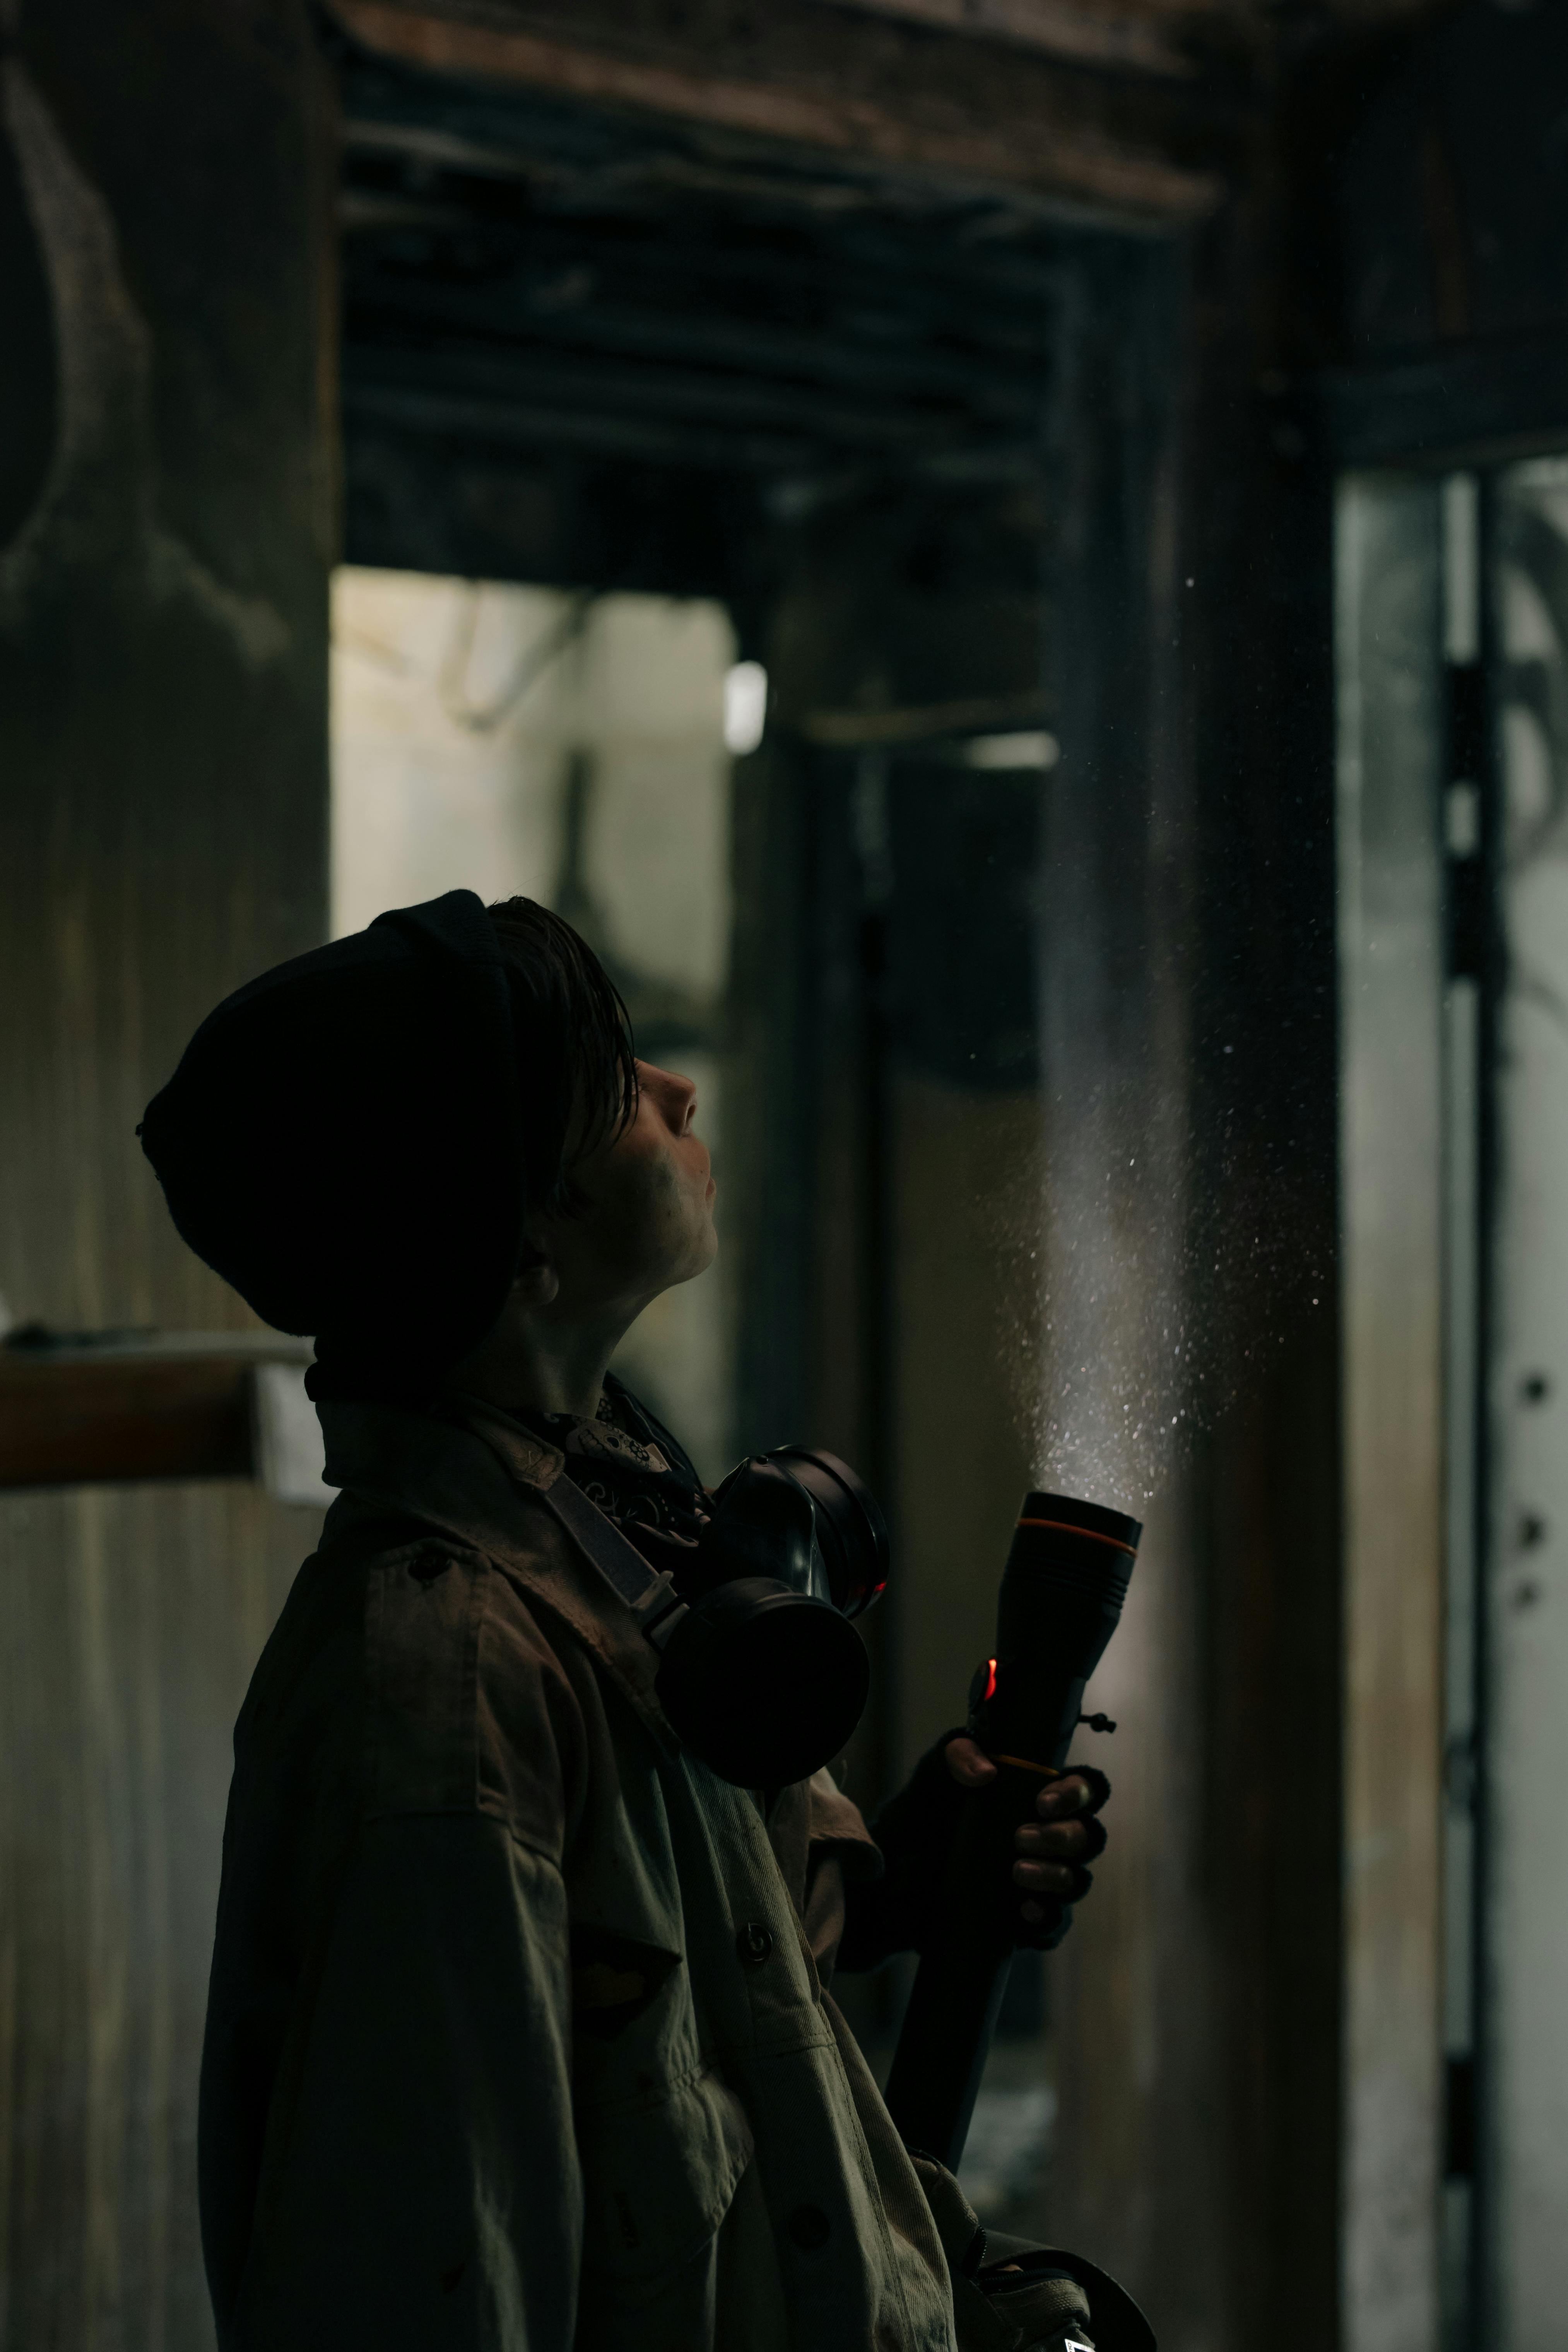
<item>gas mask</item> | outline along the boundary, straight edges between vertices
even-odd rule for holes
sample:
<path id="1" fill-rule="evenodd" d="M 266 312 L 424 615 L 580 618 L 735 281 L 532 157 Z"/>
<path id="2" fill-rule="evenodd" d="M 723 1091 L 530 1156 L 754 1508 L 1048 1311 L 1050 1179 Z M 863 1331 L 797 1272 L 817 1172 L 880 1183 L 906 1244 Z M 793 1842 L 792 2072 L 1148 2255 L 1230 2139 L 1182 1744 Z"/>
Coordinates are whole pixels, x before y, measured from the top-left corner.
<path id="1" fill-rule="evenodd" d="M 889 1542 L 877 1502 L 847 1465 L 830 1454 L 792 1445 L 740 1463 L 713 1493 L 710 1517 L 672 1572 L 674 1604 L 646 1628 L 661 1661 L 655 1688 L 674 1731 L 718 1776 L 742 1786 L 769 1789 L 804 1779 L 841 1752 L 863 1713 L 869 1680 L 868 1654 L 852 1622 L 875 1601 L 887 1584 Z"/>

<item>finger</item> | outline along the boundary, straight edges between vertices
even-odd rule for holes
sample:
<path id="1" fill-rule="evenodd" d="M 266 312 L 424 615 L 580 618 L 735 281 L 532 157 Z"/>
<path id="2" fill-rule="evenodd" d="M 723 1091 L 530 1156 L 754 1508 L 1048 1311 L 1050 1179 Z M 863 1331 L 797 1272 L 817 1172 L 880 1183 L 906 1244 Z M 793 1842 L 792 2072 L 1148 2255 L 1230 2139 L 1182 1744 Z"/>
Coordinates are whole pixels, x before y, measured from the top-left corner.
<path id="1" fill-rule="evenodd" d="M 961 1735 L 949 1741 L 944 1751 L 947 1767 L 952 1778 L 963 1787 L 978 1788 L 995 1779 L 997 1768 L 973 1740 Z"/>
<path id="2" fill-rule="evenodd" d="M 1033 1854 L 1078 1856 L 1084 1853 L 1089 1843 L 1089 1824 L 1079 1819 L 1049 1826 L 1037 1822 L 1022 1824 L 1016 1832 L 1016 1844 L 1019 1851 Z"/>
<path id="3" fill-rule="evenodd" d="M 1074 1867 L 1040 1861 L 1021 1860 L 1015 1863 L 1012 1874 L 1016 1884 L 1031 1891 L 1047 1895 L 1066 1895 L 1078 1882 L 1079 1874 Z"/>
<path id="4" fill-rule="evenodd" d="M 1052 1783 L 1041 1791 L 1036 1800 L 1036 1811 L 1044 1819 L 1060 1818 L 1088 1810 L 1090 1797 L 1089 1786 L 1080 1775 L 1074 1774 Z"/>
<path id="5" fill-rule="evenodd" d="M 1062 1779 L 1049 1784 L 1037 1801 L 1038 1810 L 1047 1818 L 1053 1813 L 1082 1811 L 1096 1815 L 1104 1806 L 1111 1794 L 1111 1784 L 1104 1773 L 1092 1765 L 1078 1765 Z M 1059 1801 L 1055 1804 L 1048 1804 L 1047 1801 L 1054 1797 Z"/>
<path id="6" fill-rule="evenodd" d="M 1108 1840 L 1104 1823 L 1097 1816 L 1048 1826 L 1027 1822 L 1016 1831 L 1016 1843 L 1019 1851 L 1039 1855 L 1069 1856 L 1078 1864 L 1092 1861 L 1105 1851 Z"/>

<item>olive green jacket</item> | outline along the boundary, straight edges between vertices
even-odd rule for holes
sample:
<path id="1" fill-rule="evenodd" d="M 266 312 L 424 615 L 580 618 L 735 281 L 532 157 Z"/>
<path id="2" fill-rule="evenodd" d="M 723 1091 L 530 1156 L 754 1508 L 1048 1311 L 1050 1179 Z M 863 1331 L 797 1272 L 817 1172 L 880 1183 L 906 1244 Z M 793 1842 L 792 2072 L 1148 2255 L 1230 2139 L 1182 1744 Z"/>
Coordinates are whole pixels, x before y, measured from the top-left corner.
<path id="1" fill-rule="evenodd" d="M 204 2241 L 222 2352 L 955 2352 L 952 2287 L 931 2205 L 823 1979 L 842 1918 L 841 1872 L 878 1865 L 861 1819 L 824 1774 L 762 1808 L 679 1748 L 652 1693 L 657 1660 L 629 1608 L 537 1497 L 562 1471 L 561 1456 L 512 1423 L 481 1434 L 381 1405 L 325 1404 L 330 1479 L 344 1490 L 261 1658 L 238 1725 L 203 2072 L 200 2160 Z"/>

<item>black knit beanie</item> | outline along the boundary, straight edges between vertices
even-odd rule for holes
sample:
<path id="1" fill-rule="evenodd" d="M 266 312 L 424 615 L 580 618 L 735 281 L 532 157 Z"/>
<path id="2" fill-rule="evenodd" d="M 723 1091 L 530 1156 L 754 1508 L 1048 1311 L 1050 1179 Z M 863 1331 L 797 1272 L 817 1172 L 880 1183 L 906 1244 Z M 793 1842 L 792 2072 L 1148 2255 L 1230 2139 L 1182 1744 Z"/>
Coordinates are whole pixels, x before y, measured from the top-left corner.
<path id="1" fill-rule="evenodd" d="M 382 915 L 368 929 L 276 967 L 228 997 L 199 1026 L 172 1078 L 148 1107 L 140 1133 L 181 1235 L 270 1326 L 316 1339 L 318 1361 L 347 1384 L 382 1391 L 430 1378 L 465 1354 L 494 1325 L 518 1267 L 527 1186 L 517 1032 L 527 1026 L 482 902 L 470 891 Z"/>

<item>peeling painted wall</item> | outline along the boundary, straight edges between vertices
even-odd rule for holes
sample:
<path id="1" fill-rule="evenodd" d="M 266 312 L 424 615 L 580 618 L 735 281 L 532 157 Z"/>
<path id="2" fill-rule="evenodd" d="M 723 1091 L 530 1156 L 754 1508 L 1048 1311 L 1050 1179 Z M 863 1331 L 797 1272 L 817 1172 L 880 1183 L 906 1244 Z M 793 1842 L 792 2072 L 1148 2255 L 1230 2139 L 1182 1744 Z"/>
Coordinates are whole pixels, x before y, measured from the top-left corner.
<path id="1" fill-rule="evenodd" d="M 133 1135 L 142 1107 L 210 1003 L 254 971 L 325 934 L 326 583 L 331 537 L 329 126 L 304 10 L 281 0 L 119 9 L 94 0 L 7 9 L 0 96 L 0 331 L 7 354 L 0 417 L 0 1286 L 12 1314 L 63 1326 L 232 1327 L 247 1313 L 178 1244 Z M 12 1495 L 0 1510 L 0 2345 L 176 2348 L 211 2342 L 194 2210 L 195 2089 L 232 1721 L 253 1659 L 316 1524 L 238 1486 Z"/>

